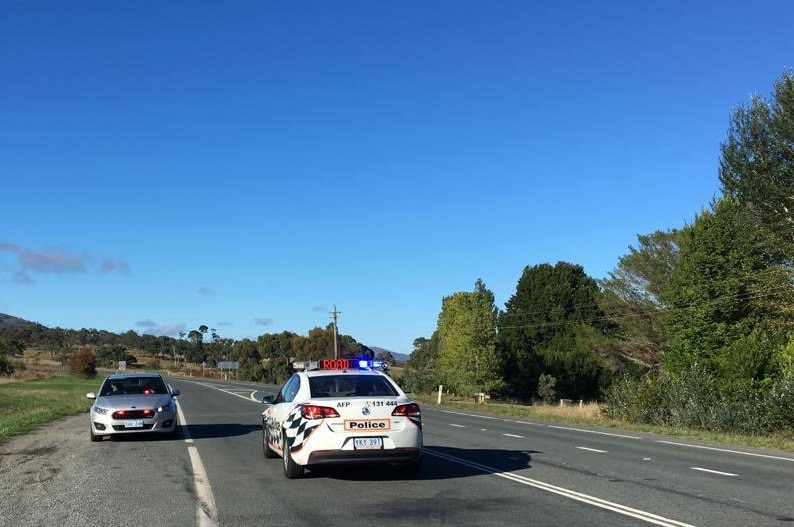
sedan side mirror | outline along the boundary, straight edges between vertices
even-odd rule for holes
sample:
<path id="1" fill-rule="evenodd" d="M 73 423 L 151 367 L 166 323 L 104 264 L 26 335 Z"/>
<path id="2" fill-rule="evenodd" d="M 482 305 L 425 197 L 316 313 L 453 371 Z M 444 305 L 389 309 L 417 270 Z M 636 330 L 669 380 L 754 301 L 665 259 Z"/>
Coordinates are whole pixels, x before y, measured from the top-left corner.
<path id="1" fill-rule="evenodd" d="M 89 399 L 96 399 L 96 395 L 94 392 L 90 392 L 86 394 L 86 398 Z"/>
<path id="2" fill-rule="evenodd" d="M 262 400 L 262 403 L 265 404 L 272 405 L 274 402 L 275 396 L 271 394 L 267 395 L 265 395 Z"/>
<path id="3" fill-rule="evenodd" d="M 178 388 L 172 388 L 171 391 L 172 398 L 173 397 L 179 396 L 181 392 L 180 391 Z"/>

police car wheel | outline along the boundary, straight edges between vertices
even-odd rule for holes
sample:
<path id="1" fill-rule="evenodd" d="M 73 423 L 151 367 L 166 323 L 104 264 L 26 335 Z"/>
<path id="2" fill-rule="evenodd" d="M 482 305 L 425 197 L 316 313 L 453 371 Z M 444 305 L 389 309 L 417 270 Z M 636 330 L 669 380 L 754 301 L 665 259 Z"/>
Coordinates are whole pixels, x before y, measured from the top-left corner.
<path id="1" fill-rule="evenodd" d="M 292 458 L 287 445 L 287 439 L 285 433 L 282 445 L 282 453 L 284 470 L 285 476 L 289 479 L 298 479 L 303 477 L 304 473 L 305 467 L 296 464 Z"/>
<path id="2" fill-rule="evenodd" d="M 90 428 L 89 430 L 90 434 L 90 438 L 92 442 L 99 442 L 103 440 L 103 436 L 94 434 L 92 430 Z"/>
<path id="3" fill-rule="evenodd" d="M 269 433 L 267 432 L 267 428 L 263 428 L 263 449 L 264 457 L 269 459 L 278 457 L 276 453 L 270 448 L 269 443 Z"/>

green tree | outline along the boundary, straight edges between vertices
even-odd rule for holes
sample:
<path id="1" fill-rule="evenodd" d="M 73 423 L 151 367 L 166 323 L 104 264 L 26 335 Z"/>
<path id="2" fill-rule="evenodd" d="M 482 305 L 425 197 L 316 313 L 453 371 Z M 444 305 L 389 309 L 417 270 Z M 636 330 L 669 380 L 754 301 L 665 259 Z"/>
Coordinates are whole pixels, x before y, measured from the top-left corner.
<path id="1" fill-rule="evenodd" d="M 698 364 L 722 380 L 737 380 L 762 379 L 774 373 L 776 352 L 784 346 L 791 330 L 787 308 L 793 300 L 789 273 L 783 264 L 783 257 L 770 251 L 770 244 L 765 231 L 759 230 L 751 212 L 729 196 L 714 203 L 711 210 L 704 210 L 685 231 L 681 243 L 680 262 L 673 276 L 669 293 L 670 306 L 665 315 L 667 330 L 670 337 L 670 349 L 665 358 L 666 367 L 675 374 L 686 371 L 694 364 Z"/>
<path id="2" fill-rule="evenodd" d="M 482 280 L 478 279 L 473 292 L 458 292 L 444 298 L 438 321 L 439 346 L 437 364 L 440 380 L 452 390 L 461 393 L 500 390 L 503 386 L 495 349 L 497 310 L 494 304 L 494 294 L 486 288 Z"/>
<path id="3" fill-rule="evenodd" d="M 436 329 L 430 339 L 423 337 L 415 339 L 413 343 L 414 349 L 410 355 L 406 365 L 404 380 L 405 390 L 413 392 L 422 392 L 426 393 L 435 390 L 440 383 L 436 365 L 438 356 L 439 342 L 439 335 Z"/>
<path id="4" fill-rule="evenodd" d="M 723 194 L 736 200 L 741 207 L 748 210 L 757 228 L 769 231 L 776 249 L 787 256 L 790 265 L 794 260 L 794 75 L 788 71 L 775 83 L 772 97 L 768 100 L 755 96 L 748 104 L 735 110 L 727 140 L 722 146 L 719 177 L 723 187 Z"/>
<path id="5" fill-rule="evenodd" d="M 598 281 L 603 291 L 602 307 L 606 315 L 616 322 L 616 349 L 620 360 L 627 364 L 630 370 L 639 373 L 658 371 L 669 345 L 664 330 L 663 313 L 667 305 L 666 298 L 673 272 L 678 266 L 680 230 L 668 230 L 638 236 L 638 247 L 630 246 L 629 253 L 620 257 L 618 265 L 604 280 Z"/>
<path id="6" fill-rule="evenodd" d="M 612 341 L 608 336 L 612 329 L 599 305 L 600 293 L 597 282 L 585 274 L 581 266 L 560 261 L 554 266 L 543 264 L 525 268 L 517 285 L 516 292 L 506 303 L 506 308 L 499 318 L 499 350 L 509 391 L 520 399 L 535 396 L 541 372 L 557 378 L 556 391 L 562 397 L 583 398 L 596 398 L 605 380 L 605 374 L 609 365 L 606 357 L 612 353 L 609 348 Z"/>

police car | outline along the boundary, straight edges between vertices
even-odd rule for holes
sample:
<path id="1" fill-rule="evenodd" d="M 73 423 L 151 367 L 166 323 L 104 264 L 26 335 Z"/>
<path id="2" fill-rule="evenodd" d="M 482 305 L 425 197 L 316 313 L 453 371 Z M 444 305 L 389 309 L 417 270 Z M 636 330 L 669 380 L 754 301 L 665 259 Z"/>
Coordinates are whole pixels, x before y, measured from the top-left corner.
<path id="1" fill-rule="evenodd" d="M 265 396 L 262 402 L 268 406 L 262 414 L 263 426 L 263 451 L 266 458 L 282 457 L 285 477 L 292 479 L 302 477 L 306 468 L 324 465 L 351 463 L 388 463 L 397 465 L 409 473 L 417 472 L 421 464 L 423 441 L 421 411 L 419 405 L 409 399 L 390 377 L 381 371 L 379 361 L 348 359 L 330 359 L 293 365 L 298 369 L 305 369 L 292 375 L 277 394 Z"/>

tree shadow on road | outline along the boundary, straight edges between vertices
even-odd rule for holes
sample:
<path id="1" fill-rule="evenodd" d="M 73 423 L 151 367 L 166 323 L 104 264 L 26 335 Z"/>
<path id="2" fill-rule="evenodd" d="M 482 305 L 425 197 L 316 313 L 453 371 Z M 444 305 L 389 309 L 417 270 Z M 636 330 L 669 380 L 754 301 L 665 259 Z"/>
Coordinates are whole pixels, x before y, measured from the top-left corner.
<path id="1" fill-rule="evenodd" d="M 369 481 L 422 480 L 436 480 L 453 479 L 529 469 L 532 455 L 542 452 L 530 450 L 479 449 L 456 448 L 444 446 L 426 445 L 423 450 L 423 461 L 421 470 L 416 475 L 408 475 L 397 466 L 379 465 L 321 466 L 307 472 L 307 477 L 325 477 L 344 480 Z"/>

